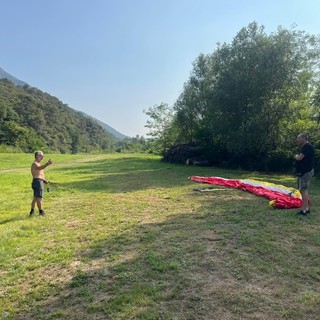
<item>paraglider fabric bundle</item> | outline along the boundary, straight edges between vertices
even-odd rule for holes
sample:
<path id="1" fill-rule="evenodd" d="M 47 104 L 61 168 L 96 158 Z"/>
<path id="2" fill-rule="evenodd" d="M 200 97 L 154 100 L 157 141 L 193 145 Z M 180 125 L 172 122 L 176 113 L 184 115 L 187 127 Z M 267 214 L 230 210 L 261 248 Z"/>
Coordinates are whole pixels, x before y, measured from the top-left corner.
<path id="1" fill-rule="evenodd" d="M 302 199 L 301 194 L 298 190 L 281 185 L 274 184 L 250 179 L 246 180 L 231 179 L 227 179 L 219 177 L 209 177 L 191 176 L 190 179 L 197 182 L 221 186 L 229 188 L 239 189 L 245 191 L 252 193 L 258 196 L 264 197 L 270 200 L 269 205 L 276 208 L 286 209 L 293 208 L 297 208 L 301 207 L 302 203 Z"/>

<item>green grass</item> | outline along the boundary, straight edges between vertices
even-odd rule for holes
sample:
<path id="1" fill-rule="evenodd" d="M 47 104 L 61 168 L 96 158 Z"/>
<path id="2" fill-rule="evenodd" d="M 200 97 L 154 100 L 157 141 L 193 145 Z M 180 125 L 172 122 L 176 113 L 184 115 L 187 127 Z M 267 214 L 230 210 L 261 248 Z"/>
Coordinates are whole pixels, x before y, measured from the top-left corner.
<path id="1" fill-rule="evenodd" d="M 312 214 L 307 217 L 298 217 L 295 210 L 278 210 L 270 208 L 267 200 L 242 191 L 217 187 L 215 191 L 199 194 L 192 189 L 202 186 L 187 179 L 189 175 L 219 176 L 230 178 L 253 178 L 295 187 L 295 179 L 291 176 L 273 175 L 162 163 L 158 157 L 147 155 L 45 155 L 53 159 L 54 164 L 46 169 L 46 177 L 56 183 L 45 196 L 44 205 L 47 215 L 28 218 L 32 197 L 30 167 L 34 155 L 20 154 L 0 154 L 0 204 L 0 319 L 223 319 L 319 319 L 320 309 L 320 182 L 313 178 L 310 194 L 312 201 Z"/>

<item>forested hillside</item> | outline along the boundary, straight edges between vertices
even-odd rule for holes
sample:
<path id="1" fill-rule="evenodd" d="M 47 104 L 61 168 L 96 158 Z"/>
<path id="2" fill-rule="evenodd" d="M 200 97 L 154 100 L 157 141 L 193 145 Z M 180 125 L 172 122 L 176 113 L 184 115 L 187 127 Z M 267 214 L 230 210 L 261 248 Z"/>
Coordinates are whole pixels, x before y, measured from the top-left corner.
<path id="1" fill-rule="evenodd" d="M 113 149 L 116 139 L 95 122 L 69 107 L 58 99 L 33 87 L 26 85 L 22 87 L 16 86 L 7 79 L 0 79 L 0 144 L 18 148 L 25 152 L 31 152 L 36 149 L 42 149 L 48 152 L 75 153 L 96 151 L 100 150 L 109 151 Z"/>
<path id="2" fill-rule="evenodd" d="M 120 140 L 126 139 L 130 139 L 129 137 L 119 132 L 107 124 L 85 113 L 79 111 L 79 113 L 85 117 L 89 118 L 93 120 L 99 124 L 102 128 L 116 138 Z"/>

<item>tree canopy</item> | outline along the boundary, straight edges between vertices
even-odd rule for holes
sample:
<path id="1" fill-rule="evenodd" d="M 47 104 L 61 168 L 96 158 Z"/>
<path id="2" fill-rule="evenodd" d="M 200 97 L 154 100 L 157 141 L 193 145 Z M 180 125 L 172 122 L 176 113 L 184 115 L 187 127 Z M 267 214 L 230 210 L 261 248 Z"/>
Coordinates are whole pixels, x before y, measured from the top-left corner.
<path id="1" fill-rule="evenodd" d="M 171 130 L 166 128 L 165 133 L 174 132 L 172 139 L 174 144 L 195 144 L 203 146 L 207 157 L 220 164 L 241 166 L 247 168 L 280 170 L 291 165 L 293 148 L 296 148 L 295 140 L 298 133 L 307 131 L 316 146 L 320 146 L 319 119 L 320 97 L 319 74 L 320 42 L 318 36 L 310 35 L 303 31 L 279 27 L 275 33 L 267 34 L 264 27 L 254 22 L 239 31 L 231 43 L 218 44 L 217 49 L 209 54 L 200 54 L 194 62 L 189 78 L 184 85 L 182 93 L 172 107 Z"/>

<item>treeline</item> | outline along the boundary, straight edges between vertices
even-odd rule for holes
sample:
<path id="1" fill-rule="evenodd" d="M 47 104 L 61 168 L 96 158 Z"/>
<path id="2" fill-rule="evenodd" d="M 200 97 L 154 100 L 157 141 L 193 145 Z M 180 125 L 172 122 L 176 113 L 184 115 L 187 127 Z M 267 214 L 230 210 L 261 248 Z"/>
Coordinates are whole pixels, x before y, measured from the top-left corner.
<path id="1" fill-rule="evenodd" d="M 201 150 L 201 156 L 212 164 L 258 170 L 281 171 L 291 169 L 293 162 L 292 154 L 297 151 L 296 138 L 299 132 L 307 132 L 316 149 L 320 150 L 320 83 L 319 79 L 320 45 L 319 37 L 300 31 L 279 27 L 275 33 L 267 34 L 263 27 L 254 22 L 239 31 L 231 43 L 218 44 L 217 49 L 209 54 L 200 54 L 194 62 L 188 81 L 184 84 L 183 91 L 173 106 L 163 103 L 151 107 L 145 112 L 150 118 L 147 124 L 154 147 L 166 154 L 178 149 L 169 147 L 180 145 L 189 145 Z"/>
<path id="2" fill-rule="evenodd" d="M 48 152 L 73 153 L 101 151 L 109 151 L 114 150 L 117 146 L 117 141 L 113 136 L 109 134 L 91 119 L 85 117 L 62 102 L 56 98 L 35 88 L 26 85 L 22 87 L 16 86 L 7 79 L 0 79 L 0 145 L 8 147 L 13 147 L 24 152 L 32 152 L 37 149 L 42 149 Z"/>

